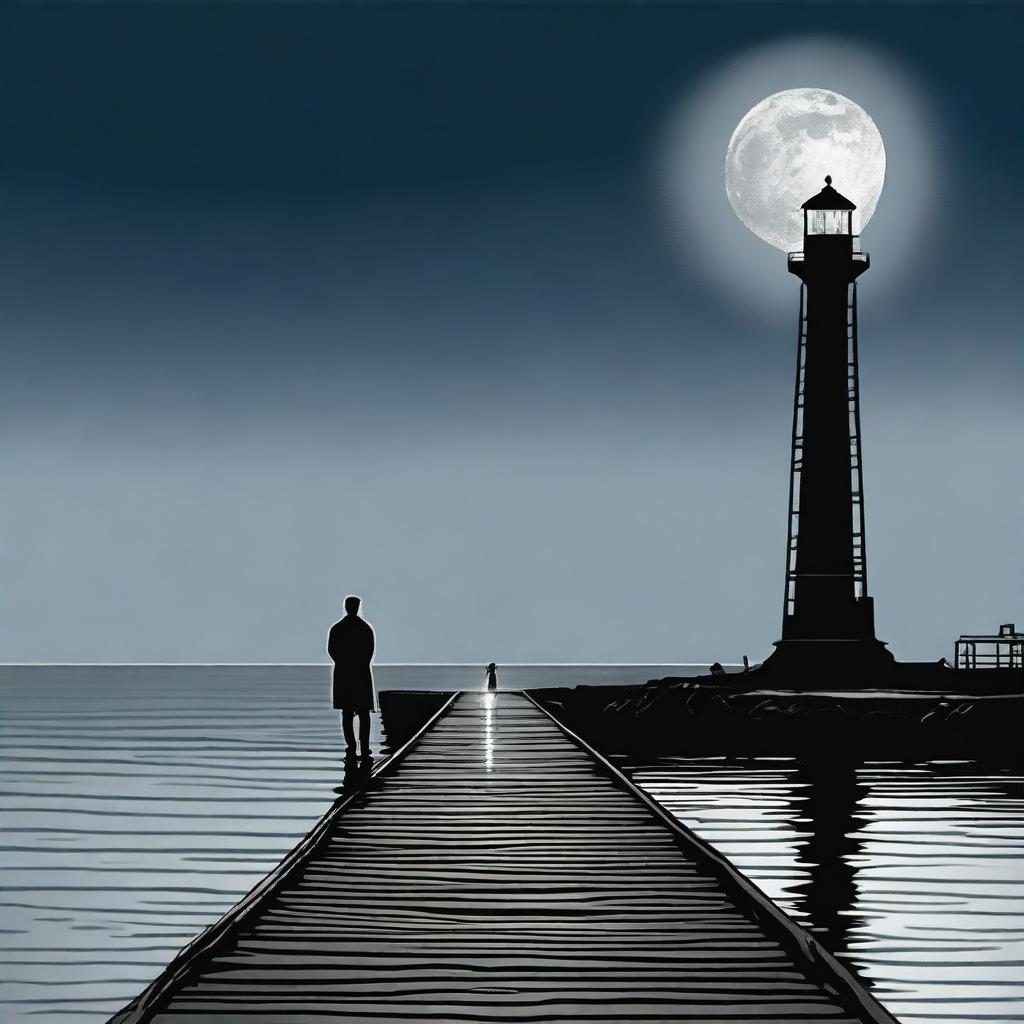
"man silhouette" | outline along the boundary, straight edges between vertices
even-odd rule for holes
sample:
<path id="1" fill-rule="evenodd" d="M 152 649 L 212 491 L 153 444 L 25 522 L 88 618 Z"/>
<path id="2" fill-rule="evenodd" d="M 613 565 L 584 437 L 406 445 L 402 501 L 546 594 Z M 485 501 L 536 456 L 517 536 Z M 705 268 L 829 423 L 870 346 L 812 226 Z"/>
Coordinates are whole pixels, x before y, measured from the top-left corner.
<path id="1" fill-rule="evenodd" d="M 342 726 L 346 743 L 346 756 L 355 756 L 356 744 L 353 728 L 353 715 L 359 715 L 361 757 L 370 757 L 370 714 L 374 709 L 374 690 L 370 664 L 374 653 L 375 639 L 372 627 L 358 615 L 361 602 L 359 597 L 349 595 L 343 604 L 347 615 L 330 628 L 326 649 L 334 663 L 333 678 L 333 706 L 341 711 Z"/>

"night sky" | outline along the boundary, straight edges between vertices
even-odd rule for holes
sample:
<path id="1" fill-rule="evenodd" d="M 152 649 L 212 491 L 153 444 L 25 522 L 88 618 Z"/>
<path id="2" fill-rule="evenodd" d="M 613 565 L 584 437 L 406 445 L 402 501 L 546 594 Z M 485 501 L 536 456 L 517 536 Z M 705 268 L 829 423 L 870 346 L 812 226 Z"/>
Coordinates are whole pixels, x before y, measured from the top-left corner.
<path id="1" fill-rule="evenodd" d="M 673 113 L 728 85 L 752 49 L 781 55 L 776 81 L 721 108 L 725 140 L 743 113 L 775 88 L 834 87 L 863 105 L 881 127 L 889 158 L 887 188 L 863 240 L 873 264 L 859 286 L 869 583 L 880 634 L 899 658 L 949 658 L 954 636 L 1023 618 L 1024 354 L 1020 317 L 1024 160 L 1020 77 L 1024 8 L 1014 5 L 753 4 L 22 6 L 0 12 L 0 299 L 3 317 L 0 661 L 316 661 L 346 593 L 362 594 L 383 661 L 734 661 L 764 657 L 779 634 L 798 285 L 779 254 L 742 228 L 718 186 L 693 178 L 693 201 L 704 212 L 682 247 L 654 183 L 659 146 Z M 867 54 L 905 84 L 923 155 L 875 76 L 836 69 L 837 82 L 784 62 L 796 40 L 815 68 L 816 39 Z M 715 167 L 725 158 L 713 131 L 704 150 Z"/>

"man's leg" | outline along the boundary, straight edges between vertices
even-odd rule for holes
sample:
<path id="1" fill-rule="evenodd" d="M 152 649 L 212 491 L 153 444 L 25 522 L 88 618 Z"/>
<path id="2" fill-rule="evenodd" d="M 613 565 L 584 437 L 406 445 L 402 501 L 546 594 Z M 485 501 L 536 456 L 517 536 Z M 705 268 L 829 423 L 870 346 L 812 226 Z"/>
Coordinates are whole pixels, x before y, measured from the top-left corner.
<path id="1" fill-rule="evenodd" d="M 356 742 L 353 729 L 353 711 L 344 708 L 341 714 L 343 731 L 346 743 L 346 752 L 354 752 L 356 747 Z"/>
<path id="2" fill-rule="evenodd" d="M 370 755 L 370 714 L 367 710 L 359 712 L 360 732 L 360 743 L 362 756 L 366 757 Z"/>

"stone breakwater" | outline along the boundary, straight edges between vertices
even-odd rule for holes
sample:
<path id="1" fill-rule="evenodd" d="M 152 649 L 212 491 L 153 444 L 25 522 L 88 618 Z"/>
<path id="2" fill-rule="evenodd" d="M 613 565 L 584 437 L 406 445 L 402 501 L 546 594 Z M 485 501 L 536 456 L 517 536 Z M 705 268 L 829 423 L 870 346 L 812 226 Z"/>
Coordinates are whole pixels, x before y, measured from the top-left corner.
<path id="1" fill-rule="evenodd" d="M 1024 695 L 963 695 L 951 687 L 949 693 L 893 691 L 805 692 L 744 686 L 747 676 L 686 678 L 666 678 L 631 687 L 579 687 L 538 691 L 533 695 L 574 731 L 606 753 L 763 756 L 784 755 L 832 757 L 842 751 L 870 758 L 913 761 L 943 758 L 997 758 L 1004 764 L 1024 759 L 1021 737 L 1024 726 Z"/>

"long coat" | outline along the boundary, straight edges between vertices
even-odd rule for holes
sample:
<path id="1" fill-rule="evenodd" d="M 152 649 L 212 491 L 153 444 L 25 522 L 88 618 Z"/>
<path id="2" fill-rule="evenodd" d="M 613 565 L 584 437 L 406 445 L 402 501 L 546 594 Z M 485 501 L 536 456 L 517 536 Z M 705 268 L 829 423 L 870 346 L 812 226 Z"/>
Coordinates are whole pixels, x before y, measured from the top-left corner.
<path id="1" fill-rule="evenodd" d="M 375 705 L 372 672 L 370 666 L 374 651 L 374 634 L 371 626 L 357 615 L 350 614 L 332 626 L 328 636 L 327 651 L 334 662 L 333 679 L 333 706 L 338 709 L 353 711 L 374 711 Z"/>

